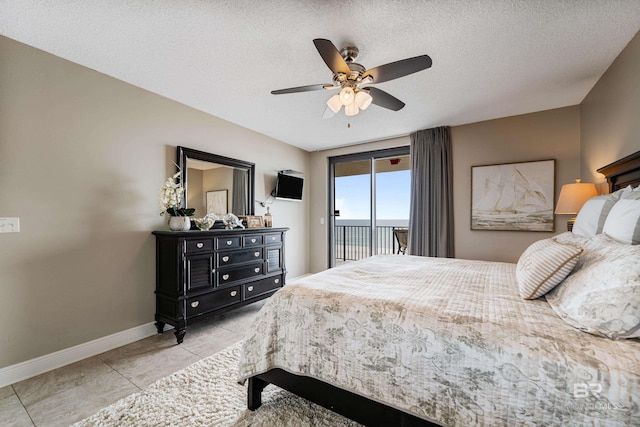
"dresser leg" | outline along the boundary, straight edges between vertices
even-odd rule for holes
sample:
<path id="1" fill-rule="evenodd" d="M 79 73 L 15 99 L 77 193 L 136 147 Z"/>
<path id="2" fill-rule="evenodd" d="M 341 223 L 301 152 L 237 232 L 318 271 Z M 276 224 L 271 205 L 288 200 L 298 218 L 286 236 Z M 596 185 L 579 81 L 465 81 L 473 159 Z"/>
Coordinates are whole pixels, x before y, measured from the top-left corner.
<path id="1" fill-rule="evenodd" d="M 186 333 L 186 328 L 179 328 L 181 329 L 176 329 L 176 331 L 174 333 L 176 337 L 178 345 L 179 343 L 180 345 L 183 341 L 184 337 Z"/>
<path id="2" fill-rule="evenodd" d="M 164 329 L 165 323 L 163 322 L 158 321 L 155 323 L 156 329 L 157 327 L 158 334 L 162 334 Z"/>

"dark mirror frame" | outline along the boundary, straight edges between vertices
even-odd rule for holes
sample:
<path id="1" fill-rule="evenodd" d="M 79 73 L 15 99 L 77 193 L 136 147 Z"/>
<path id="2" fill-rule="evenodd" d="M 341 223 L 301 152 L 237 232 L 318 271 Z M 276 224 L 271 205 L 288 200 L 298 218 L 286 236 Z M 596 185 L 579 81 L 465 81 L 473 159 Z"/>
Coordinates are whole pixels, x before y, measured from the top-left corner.
<path id="1" fill-rule="evenodd" d="M 253 163 L 227 157 L 217 155 L 189 148 L 177 146 L 177 163 L 181 172 L 181 181 L 185 189 L 183 202 L 185 207 L 187 207 L 186 197 L 188 186 L 187 159 L 192 159 L 221 164 L 235 168 L 248 170 L 248 186 L 247 191 L 249 202 L 249 211 L 247 215 L 254 215 L 255 193 L 255 164 Z"/>

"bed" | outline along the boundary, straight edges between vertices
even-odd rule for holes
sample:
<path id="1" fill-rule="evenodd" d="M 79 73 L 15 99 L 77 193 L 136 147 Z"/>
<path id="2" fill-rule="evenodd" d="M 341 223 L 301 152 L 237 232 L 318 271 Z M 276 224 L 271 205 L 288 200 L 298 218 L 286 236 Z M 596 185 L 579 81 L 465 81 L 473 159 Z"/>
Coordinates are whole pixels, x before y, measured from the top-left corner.
<path id="1" fill-rule="evenodd" d="M 319 273 L 291 283 L 270 298 L 258 315 L 253 333 L 244 341 L 239 370 L 240 381 L 248 380 L 248 408 L 255 411 L 261 404 L 261 391 L 271 383 L 366 425 L 397 426 L 428 425 L 464 426 L 475 425 L 600 425 L 623 426 L 640 424 L 640 340 L 638 331 L 614 325 L 613 335 L 597 330 L 587 333 L 571 324 L 571 313 L 562 319 L 554 300 L 562 299 L 568 281 L 589 273 L 589 262 L 595 263 L 610 251 L 614 263 L 623 260 L 627 246 L 639 253 L 640 245 L 616 246 L 618 252 L 603 249 L 604 233 L 591 238 L 564 233 L 554 242 L 580 249 L 573 273 L 545 298 L 524 300 L 518 290 L 519 264 L 392 255 L 376 256 Z M 640 152 L 598 170 L 606 176 L 613 192 L 640 183 Z M 625 319 L 637 323 L 638 307 L 631 305 Z"/>

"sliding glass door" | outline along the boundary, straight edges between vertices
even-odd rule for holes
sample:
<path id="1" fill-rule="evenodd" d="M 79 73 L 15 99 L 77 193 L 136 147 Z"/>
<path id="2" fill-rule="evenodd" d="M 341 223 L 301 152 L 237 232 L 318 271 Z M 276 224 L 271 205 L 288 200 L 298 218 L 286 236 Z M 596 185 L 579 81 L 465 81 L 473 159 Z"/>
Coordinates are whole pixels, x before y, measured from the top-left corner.
<path id="1" fill-rule="evenodd" d="M 398 238 L 394 236 L 394 230 L 406 229 L 408 225 L 409 210 L 410 170 L 409 146 L 329 158 L 329 266 L 365 258 L 375 254 L 395 253 L 399 252 Z"/>

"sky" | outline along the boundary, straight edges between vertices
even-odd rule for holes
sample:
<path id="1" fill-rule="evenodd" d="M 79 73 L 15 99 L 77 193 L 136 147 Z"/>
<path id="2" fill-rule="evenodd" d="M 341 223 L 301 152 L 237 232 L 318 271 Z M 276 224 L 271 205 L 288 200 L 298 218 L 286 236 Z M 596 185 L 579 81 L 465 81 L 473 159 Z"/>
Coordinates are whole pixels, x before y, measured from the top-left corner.
<path id="1" fill-rule="evenodd" d="M 410 170 L 401 171 L 378 173 L 376 177 L 377 203 L 376 209 L 377 213 L 377 219 L 409 219 L 410 193 Z M 340 216 L 336 219 L 369 219 L 370 205 L 370 175 L 358 175 L 335 178 L 336 209 L 340 210 Z"/>

